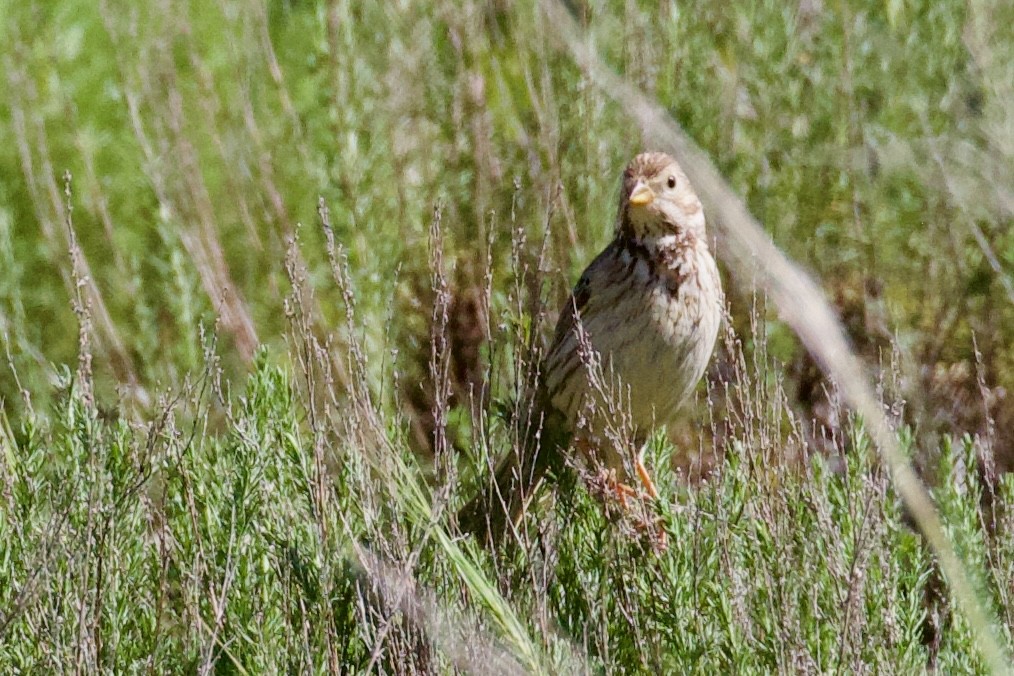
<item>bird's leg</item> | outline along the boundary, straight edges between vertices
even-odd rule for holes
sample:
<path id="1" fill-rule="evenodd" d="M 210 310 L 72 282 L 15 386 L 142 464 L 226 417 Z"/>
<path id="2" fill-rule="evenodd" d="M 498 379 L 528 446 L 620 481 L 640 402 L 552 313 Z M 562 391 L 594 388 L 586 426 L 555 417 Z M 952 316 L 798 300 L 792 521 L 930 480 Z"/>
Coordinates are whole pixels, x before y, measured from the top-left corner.
<path id="1" fill-rule="evenodd" d="M 662 515 L 656 515 L 653 519 L 649 516 L 637 522 L 636 526 L 638 530 L 647 535 L 655 552 L 662 552 L 668 549 L 668 539 Z M 634 466 L 638 476 L 645 488 L 647 495 L 641 494 L 642 499 L 649 497 L 655 500 L 659 499 L 659 493 L 643 461 L 644 446 L 642 450 L 635 455 Z"/>
<path id="2" fill-rule="evenodd" d="M 658 491 L 645 466 L 642 458 L 639 453 L 635 460 L 635 467 L 639 477 L 645 487 L 648 495 L 653 499 L 658 499 L 659 495 Z"/>
<path id="3" fill-rule="evenodd" d="M 596 455 L 593 443 L 584 438 L 578 438 L 574 441 L 578 448 L 592 464 L 597 464 L 599 468 L 597 477 L 599 485 L 604 487 L 603 494 L 608 493 L 614 497 L 625 510 L 630 507 L 628 499 L 633 498 L 640 500 L 648 498 L 655 499 L 659 498 L 659 493 L 644 464 L 640 454 L 635 455 L 634 465 L 638 476 L 645 489 L 646 493 L 633 486 L 626 484 L 618 478 L 618 468 L 603 465 Z"/>
<path id="4" fill-rule="evenodd" d="M 659 494 L 642 461 L 638 458 L 635 463 L 638 475 L 647 492 L 642 491 L 619 480 L 615 468 L 601 468 L 598 474 L 598 478 L 601 494 L 605 498 L 611 497 L 615 499 L 623 513 L 640 535 L 646 537 L 656 552 L 664 552 L 668 546 L 668 539 L 664 521 L 661 515 L 652 516 L 650 512 L 645 510 L 645 501 L 650 498 L 657 499 Z"/>
<path id="5" fill-rule="evenodd" d="M 607 481 L 613 490 L 619 502 L 624 509 L 628 509 L 629 507 L 627 500 L 628 497 L 640 497 L 638 492 L 635 488 L 624 483 L 617 478 L 616 469 L 607 469 L 608 478 Z"/>
<path id="6" fill-rule="evenodd" d="M 602 468 L 599 473 L 599 479 L 625 510 L 630 508 L 630 499 L 643 501 L 649 499 L 657 499 L 660 495 L 642 462 L 637 460 L 636 465 L 638 476 L 644 485 L 646 492 L 619 480 L 616 468 Z"/>
<path id="7" fill-rule="evenodd" d="M 624 511 L 628 511 L 630 506 L 627 498 L 637 498 L 642 497 L 638 490 L 624 483 L 618 478 L 616 468 L 600 467 L 591 481 L 590 485 L 595 493 L 607 503 L 614 499 Z"/>

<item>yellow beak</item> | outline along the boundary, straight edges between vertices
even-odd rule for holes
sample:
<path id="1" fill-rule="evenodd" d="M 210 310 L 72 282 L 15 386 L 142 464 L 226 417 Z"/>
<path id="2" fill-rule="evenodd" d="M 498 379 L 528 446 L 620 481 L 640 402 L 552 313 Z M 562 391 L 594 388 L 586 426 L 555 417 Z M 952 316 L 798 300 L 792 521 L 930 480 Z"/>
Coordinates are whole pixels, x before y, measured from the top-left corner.
<path id="1" fill-rule="evenodd" d="M 644 181 L 638 181 L 631 193 L 629 199 L 629 204 L 635 206 L 646 206 L 653 202 L 655 195 L 649 186 Z"/>

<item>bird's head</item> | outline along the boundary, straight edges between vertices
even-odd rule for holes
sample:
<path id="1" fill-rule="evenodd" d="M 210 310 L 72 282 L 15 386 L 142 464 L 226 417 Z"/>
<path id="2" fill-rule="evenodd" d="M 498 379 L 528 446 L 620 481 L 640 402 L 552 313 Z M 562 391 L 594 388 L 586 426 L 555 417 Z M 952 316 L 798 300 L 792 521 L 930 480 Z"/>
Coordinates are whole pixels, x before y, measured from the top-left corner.
<path id="1" fill-rule="evenodd" d="M 666 238 L 705 240 L 705 222 L 702 205 L 686 176 L 677 162 L 667 154 L 658 152 L 637 154 L 624 171 L 620 200 L 618 228 L 619 236 L 644 245 Z"/>

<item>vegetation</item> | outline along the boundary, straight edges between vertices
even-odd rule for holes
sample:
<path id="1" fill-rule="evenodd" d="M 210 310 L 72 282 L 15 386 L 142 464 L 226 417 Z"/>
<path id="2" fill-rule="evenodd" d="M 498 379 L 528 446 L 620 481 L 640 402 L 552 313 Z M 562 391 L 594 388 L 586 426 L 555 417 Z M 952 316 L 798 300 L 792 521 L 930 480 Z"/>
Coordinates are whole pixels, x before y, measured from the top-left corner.
<path id="1" fill-rule="evenodd" d="M 728 270 L 730 324 L 678 449 L 654 439 L 649 464 L 660 469 L 662 499 L 632 517 L 604 501 L 579 467 L 562 473 L 510 543 L 492 552 L 458 533 L 452 516 L 502 454 L 516 447 L 523 391 L 570 282 L 610 237 L 619 169 L 648 142 L 615 102 L 581 75 L 535 0 L 220 3 L 0 2 L 0 176 L 0 335 L 6 358 L 0 377 L 0 671 L 215 671 L 551 672 L 984 671 L 973 635 L 907 518 L 863 429 L 750 285 Z M 576 2 L 567 4 L 605 61 L 662 104 L 717 164 L 779 246 L 819 277 L 876 379 L 900 440 L 930 482 L 948 530 L 1007 641 L 1014 618 L 1014 529 L 1003 506 L 1014 486 L 996 471 L 1014 467 L 1014 243 L 1010 112 L 1014 45 L 1002 32 L 1014 19 L 1009 2 L 718 3 Z M 649 536 L 658 518 L 669 546 Z"/>

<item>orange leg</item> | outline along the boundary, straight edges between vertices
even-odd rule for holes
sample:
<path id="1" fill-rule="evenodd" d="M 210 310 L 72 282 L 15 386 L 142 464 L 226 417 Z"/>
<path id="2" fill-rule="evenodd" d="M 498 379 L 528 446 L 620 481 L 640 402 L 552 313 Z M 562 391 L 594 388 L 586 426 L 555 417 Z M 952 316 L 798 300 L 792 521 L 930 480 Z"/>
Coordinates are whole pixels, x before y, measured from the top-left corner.
<path id="1" fill-rule="evenodd" d="M 642 528 L 649 529 L 653 528 L 654 532 L 652 533 L 651 542 L 656 552 L 663 552 L 667 550 L 668 546 L 668 539 L 664 524 L 661 517 L 657 517 L 654 521 L 641 524 Z M 639 477 L 645 487 L 649 496 L 653 499 L 659 499 L 659 494 L 641 458 L 637 457 L 635 461 L 635 466 Z"/>
<path id="2" fill-rule="evenodd" d="M 611 490 L 623 508 L 629 507 L 628 498 L 634 498 L 641 500 L 648 498 L 657 499 L 659 494 L 655 485 L 642 462 L 638 459 L 635 463 L 638 475 L 646 490 L 646 494 L 634 487 L 620 481 L 616 476 L 615 470 L 604 469 L 601 475 L 603 481 Z"/>
<path id="3" fill-rule="evenodd" d="M 607 490 L 612 493 L 615 498 L 623 509 L 629 508 L 628 498 L 638 497 L 639 495 L 636 489 L 622 482 L 617 478 L 615 469 L 607 469 L 603 468 L 600 475 L 602 481 Z"/>
<path id="4" fill-rule="evenodd" d="M 649 496 L 654 499 L 658 499 L 659 495 L 658 491 L 640 457 L 637 457 L 635 461 L 635 465 L 638 475 L 645 487 Z"/>
<path id="5" fill-rule="evenodd" d="M 600 465 L 601 469 L 600 476 L 606 485 L 611 487 L 623 507 L 627 507 L 627 497 L 644 498 L 644 494 L 638 492 L 636 488 L 623 483 L 616 478 L 616 469 L 608 469 Z M 648 498 L 659 499 L 659 493 L 644 464 L 640 454 L 636 454 L 634 462 L 637 474 L 647 493 Z M 578 449 L 589 459 L 590 463 L 595 464 L 595 454 L 592 446 L 586 439 L 579 438 L 574 441 Z"/>
<path id="6" fill-rule="evenodd" d="M 630 500 L 641 501 L 650 498 L 657 499 L 659 495 L 656 487 L 642 461 L 638 458 L 635 463 L 639 479 L 644 485 L 646 493 L 617 479 L 616 469 L 601 468 L 593 485 L 597 486 L 601 496 L 614 498 L 625 512 L 631 508 Z M 640 509 L 630 512 L 633 519 L 633 525 L 640 533 L 647 534 L 654 549 L 658 552 L 666 551 L 668 545 L 665 527 L 660 517 L 652 518 L 646 515 Z"/>

